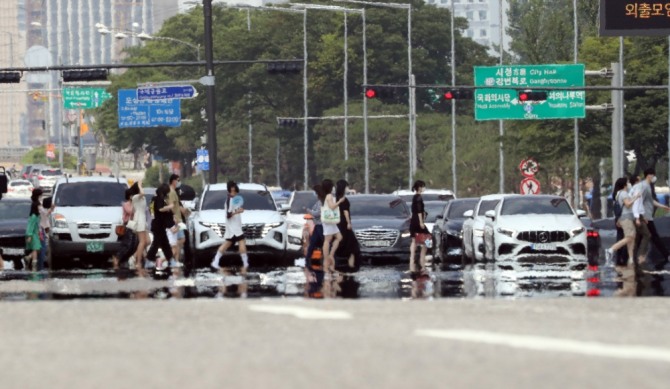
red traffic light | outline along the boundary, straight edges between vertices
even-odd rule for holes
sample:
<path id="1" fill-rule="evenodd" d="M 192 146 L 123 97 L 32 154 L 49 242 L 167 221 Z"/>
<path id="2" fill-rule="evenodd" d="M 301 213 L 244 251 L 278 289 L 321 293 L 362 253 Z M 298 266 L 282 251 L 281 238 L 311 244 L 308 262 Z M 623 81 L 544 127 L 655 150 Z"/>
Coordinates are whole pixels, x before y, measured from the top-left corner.
<path id="1" fill-rule="evenodd" d="M 454 95 L 453 91 L 448 91 L 444 93 L 444 97 L 446 100 L 450 100 L 454 99 Z"/>
<path id="2" fill-rule="evenodd" d="M 377 97 L 377 92 L 373 89 L 366 89 L 365 94 L 366 98 L 372 99 L 373 98 Z"/>
<path id="3" fill-rule="evenodd" d="M 537 101 L 543 101 L 547 99 L 547 92 L 541 91 L 531 91 L 525 90 L 527 91 L 519 91 L 518 94 L 518 99 L 520 102 Z"/>
<path id="4" fill-rule="evenodd" d="M 474 98 L 474 91 L 470 89 L 464 89 L 458 88 L 460 89 L 452 89 L 445 91 L 443 95 L 444 99 L 448 101 L 451 100 L 470 100 Z"/>

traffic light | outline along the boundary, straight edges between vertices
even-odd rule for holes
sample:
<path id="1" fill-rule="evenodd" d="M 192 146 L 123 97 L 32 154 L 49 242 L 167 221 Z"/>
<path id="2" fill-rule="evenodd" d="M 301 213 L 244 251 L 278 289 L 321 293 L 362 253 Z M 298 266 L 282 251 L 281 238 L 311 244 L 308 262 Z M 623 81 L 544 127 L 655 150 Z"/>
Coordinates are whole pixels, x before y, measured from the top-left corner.
<path id="1" fill-rule="evenodd" d="M 395 98 L 395 88 L 374 88 L 370 87 L 365 89 L 365 97 L 369 99 L 373 99 L 377 98 L 384 99 L 391 99 Z"/>
<path id="2" fill-rule="evenodd" d="M 90 69 L 86 70 L 66 70 L 62 72 L 62 76 L 63 82 L 77 82 L 98 81 L 102 81 L 107 80 L 108 75 L 108 71 L 105 69 Z"/>
<path id="3" fill-rule="evenodd" d="M 267 72 L 270 74 L 298 74 L 302 71 L 303 67 L 303 62 L 297 61 L 293 61 L 271 62 L 267 63 Z"/>
<path id="4" fill-rule="evenodd" d="M 470 100 L 474 98 L 474 94 L 473 90 L 469 89 L 449 89 L 444 92 L 443 96 L 446 101 L 457 100 Z"/>
<path id="5" fill-rule="evenodd" d="M 299 121 L 298 119 L 278 119 L 278 125 L 281 127 L 285 127 L 294 128 L 298 127 Z"/>
<path id="6" fill-rule="evenodd" d="M 539 101 L 543 101 L 547 99 L 547 92 L 541 91 L 524 90 L 518 92 L 518 100 L 521 102 Z"/>
<path id="7" fill-rule="evenodd" d="M 21 73 L 19 72 L 0 72 L 0 83 L 20 83 L 21 79 Z"/>

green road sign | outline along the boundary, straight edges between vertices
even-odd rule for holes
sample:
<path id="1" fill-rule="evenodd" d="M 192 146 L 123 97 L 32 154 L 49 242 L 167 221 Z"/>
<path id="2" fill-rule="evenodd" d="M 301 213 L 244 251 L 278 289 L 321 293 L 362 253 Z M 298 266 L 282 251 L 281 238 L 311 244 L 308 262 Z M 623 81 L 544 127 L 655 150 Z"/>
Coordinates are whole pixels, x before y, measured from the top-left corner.
<path id="1" fill-rule="evenodd" d="M 97 108 L 107 99 L 111 98 L 111 94 L 107 93 L 104 88 L 84 87 L 80 88 L 64 88 L 62 92 L 64 105 L 64 109 L 86 109 Z"/>
<path id="2" fill-rule="evenodd" d="M 516 119 L 523 120 L 585 118 L 585 91 L 547 90 L 547 99 L 543 101 L 533 101 L 521 102 L 518 98 L 518 92 L 524 90 L 543 91 L 542 87 L 579 87 L 585 85 L 584 79 L 585 69 L 583 64 L 572 65 L 538 65 L 475 67 L 475 87 L 495 87 L 500 89 L 477 88 L 475 92 L 475 120 L 495 120 Z"/>

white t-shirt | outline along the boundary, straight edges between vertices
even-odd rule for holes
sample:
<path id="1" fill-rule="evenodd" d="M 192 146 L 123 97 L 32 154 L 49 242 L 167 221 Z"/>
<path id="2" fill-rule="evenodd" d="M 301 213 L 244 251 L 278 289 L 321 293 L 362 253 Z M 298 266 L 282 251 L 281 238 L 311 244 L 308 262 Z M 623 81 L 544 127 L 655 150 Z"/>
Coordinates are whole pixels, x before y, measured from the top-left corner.
<path id="1" fill-rule="evenodd" d="M 242 228 L 242 222 L 240 213 L 233 215 L 227 219 L 226 224 L 226 229 L 224 239 L 230 239 L 234 237 L 239 237 L 244 235 Z M 238 194 L 235 197 L 227 199 L 227 207 L 226 212 L 230 213 L 234 212 L 240 208 L 242 208 L 244 204 L 244 200 L 242 196 Z"/>
<path id="2" fill-rule="evenodd" d="M 134 211 L 133 219 L 136 224 L 135 231 L 138 232 L 147 231 L 146 208 L 146 203 L 144 195 L 137 194 L 132 197 L 132 204 Z"/>

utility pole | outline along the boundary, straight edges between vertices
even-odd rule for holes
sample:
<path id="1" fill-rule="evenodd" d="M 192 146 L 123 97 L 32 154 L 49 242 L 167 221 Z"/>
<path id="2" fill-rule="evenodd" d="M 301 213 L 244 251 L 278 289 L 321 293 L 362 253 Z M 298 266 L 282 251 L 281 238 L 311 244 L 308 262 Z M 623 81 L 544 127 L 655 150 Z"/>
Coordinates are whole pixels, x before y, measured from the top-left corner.
<path id="1" fill-rule="evenodd" d="M 614 88 L 611 92 L 611 100 L 614 105 L 612 116 L 611 138 L 612 138 L 611 150 L 612 154 L 612 185 L 618 178 L 623 176 L 623 146 L 622 131 L 623 133 L 621 118 L 623 114 L 623 90 Z M 621 87 L 623 78 L 621 63 L 610 63 L 613 74 L 611 81 L 611 87 Z"/>
<path id="2" fill-rule="evenodd" d="M 217 183 L 218 167 L 216 127 L 215 111 L 216 107 L 213 50 L 212 17 L 212 0 L 203 0 L 204 26 L 206 69 L 207 74 L 203 79 L 203 84 L 206 85 L 207 101 L 207 107 L 206 111 L 207 117 L 208 150 L 210 162 L 209 179 L 209 183 L 213 184 Z"/>

